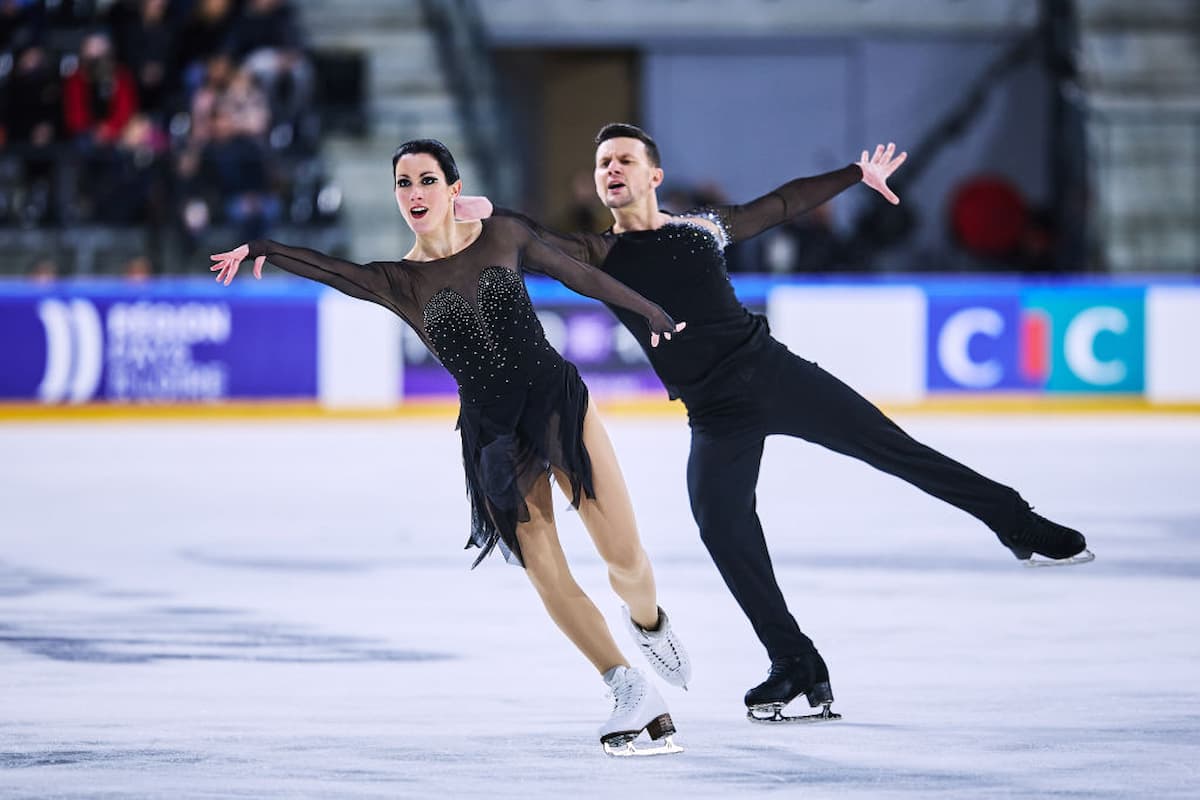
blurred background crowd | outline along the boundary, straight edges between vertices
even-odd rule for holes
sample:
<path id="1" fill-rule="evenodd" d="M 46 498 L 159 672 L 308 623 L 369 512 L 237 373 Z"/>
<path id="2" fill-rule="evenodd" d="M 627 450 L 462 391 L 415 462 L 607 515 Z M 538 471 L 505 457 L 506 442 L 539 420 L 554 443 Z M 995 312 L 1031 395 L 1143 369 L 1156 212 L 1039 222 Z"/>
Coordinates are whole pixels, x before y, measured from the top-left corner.
<path id="1" fill-rule="evenodd" d="M 407 243 L 384 165 L 397 142 L 420 135 L 441 138 L 457 153 L 469 193 L 484 193 L 560 227 L 602 229 L 608 224 L 591 185 L 591 136 L 606 121 L 635 121 L 657 136 L 668 177 L 659 198 L 669 210 L 750 199 L 791 178 L 838 168 L 878 142 L 896 141 L 911 157 L 894 181 L 904 202 L 894 209 L 854 191 L 730 253 L 731 270 L 779 274 L 826 272 L 1187 272 L 1200 268 L 1200 4 L 1186 0 L 855 0 L 737 0 L 0 0 L 0 274 L 50 278 L 97 274 L 152 275 L 202 273 L 208 254 L 261 234 L 366 260 L 400 257 Z"/>
<path id="2" fill-rule="evenodd" d="M 139 277 L 165 270 L 167 263 L 190 260 L 216 225 L 243 239 L 259 236 L 283 223 L 314 225 L 336 217 L 337 203 L 321 196 L 324 169 L 318 156 L 320 123 L 313 109 L 314 75 L 301 22 L 286 0 L 118 0 L 114 2 L 2 0 L 0 10 L 0 225 L 46 236 L 25 236 L 29 272 L 40 278 L 98 269 L 94 258 L 102 250 L 109 260 L 99 267 Z M 10 249 L 6 261 L 21 257 Z M 76 241 L 58 235 L 72 232 Z"/>

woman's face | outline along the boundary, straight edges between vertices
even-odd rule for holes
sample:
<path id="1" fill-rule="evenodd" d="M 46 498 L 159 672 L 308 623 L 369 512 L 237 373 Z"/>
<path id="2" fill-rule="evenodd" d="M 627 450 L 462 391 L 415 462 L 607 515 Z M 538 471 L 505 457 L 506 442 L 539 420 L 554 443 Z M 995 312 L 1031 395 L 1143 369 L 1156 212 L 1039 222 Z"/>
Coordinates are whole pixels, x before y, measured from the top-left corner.
<path id="1" fill-rule="evenodd" d="M 404 155 L 397 161 L 395 175 L 395 196 L 397 204 L 406 222 L 415 233 L 420 234 L 434 230 L 442 225 L 452 216 L 454 199 L 461 190 L 461 180 L 448 186 L 444 174 L 436 158 L 428 153 L 414 153 Z"/>

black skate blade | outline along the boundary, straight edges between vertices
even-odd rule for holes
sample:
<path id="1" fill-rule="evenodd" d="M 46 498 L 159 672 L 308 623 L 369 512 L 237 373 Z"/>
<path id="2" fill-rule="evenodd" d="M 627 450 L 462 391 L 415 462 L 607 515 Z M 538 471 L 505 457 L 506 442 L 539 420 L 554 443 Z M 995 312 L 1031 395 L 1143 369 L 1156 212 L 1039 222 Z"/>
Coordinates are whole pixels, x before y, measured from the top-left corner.
<path id="1" fill-rule="evenodd" d="M 651 744 L 637 745 L 638 733 L 623 733 L 611 735 L 602 740 L 603 749 L 606 755 L 613 757 L 645 757 L 674 754 L 684 752 L 684 748 L 674 743 L 670 734 Z"/>
<path id="2" fill-rule="evenodd" d="M 1095 557 L 1093 553 L 1085 548 L 1085 549 L 1071 557 L 1060 559 L 1052 559 L 1035 555 L 1022 561 L 1025 567 L 1029 568 L 1052 567 L 1068 566 L 1088 563 L 1094 561 Z"/>
<path id="3" fill-rule="evenodd" d="M 820 713 L 805 715 L 783 715 L 785 704 L 773 703 L 761 705 L 752 706 L 747 709 L 747 719 L 752 722 L 771 725 L 782 724 L 814 723 L 840 720 L 843 716 L 831 711 L 827 703 Z"/>

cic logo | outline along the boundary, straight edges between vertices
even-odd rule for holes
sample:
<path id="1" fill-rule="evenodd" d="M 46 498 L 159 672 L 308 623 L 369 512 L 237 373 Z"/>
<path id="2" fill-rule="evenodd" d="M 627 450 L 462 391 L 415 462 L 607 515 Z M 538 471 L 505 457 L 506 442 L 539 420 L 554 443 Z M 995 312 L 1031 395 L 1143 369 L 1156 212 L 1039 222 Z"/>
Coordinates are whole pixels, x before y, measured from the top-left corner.
<path id="1" fill-rule="evenodd" d="M 927 349 L 927 385 L 933 391 L 976 391 L 1003 390 L 1019 391 L 1136 393 L 1144 390 L 1144 292 L 1139 289 L 1086 289 L 1066 288 L 1058 290 L 1023 290 L 1008 294 L 930 297 Z"/>

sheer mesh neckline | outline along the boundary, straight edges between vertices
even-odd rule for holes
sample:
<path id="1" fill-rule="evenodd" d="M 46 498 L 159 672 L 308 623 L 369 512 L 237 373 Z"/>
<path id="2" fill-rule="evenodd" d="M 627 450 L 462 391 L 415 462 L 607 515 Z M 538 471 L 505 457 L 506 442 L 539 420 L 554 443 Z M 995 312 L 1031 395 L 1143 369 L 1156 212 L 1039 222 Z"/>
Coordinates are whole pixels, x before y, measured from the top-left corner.
<path id="1" fill-rule="evenodd" d="M 459 257 L 466 253 L 476 246 L 484 237 L 487 226 L 485 222 L 481 220 L 481 227 L 478 235 L 470 242 L 458 251 L 447 256 L 439 258 L 426 260 L 414 260 L 405 258 L 399 259 L 398 263 L 409 264 L 433 264 L 446 262 Z"/>

